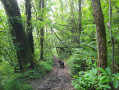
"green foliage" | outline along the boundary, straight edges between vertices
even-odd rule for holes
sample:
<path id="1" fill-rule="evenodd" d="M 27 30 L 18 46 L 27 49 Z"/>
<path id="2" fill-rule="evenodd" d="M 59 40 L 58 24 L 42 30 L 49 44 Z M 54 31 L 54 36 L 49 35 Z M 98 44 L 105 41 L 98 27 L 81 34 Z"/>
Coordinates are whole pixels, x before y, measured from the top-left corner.
<path id="1" fill-rule="evenodd" d="M 3 88 L 3 90 L 33 90 L 33 87 L 30 85 L 26 84 L 23 82 L 21 82 L 13 78 L 8 78 L 7 76 L 7 78 L 1 81 L 1 83 L 0 83 Z"/>
<path id="2" fill-rule="evenodd" d="M 55 52 L 56 55 L 56 50 L 54 53 L 53 50 L 55 48 L 64 46 L 59 39 L 55 36 L 51 30 L 51 28 L 55 31 L 57 35 L 69 48 L 64 48 L 64 52 L 62 49 L 58 49 L 58 52 L 57 52 L 59 59 L 64 59 L 69 58 L 69 64 L 71 72 L 75 78 L 73 82 L 74 86 L 79 90 L 94 89 L 110 89 L 110 83 L 112 84 L 115 89 L 119 86 L 119 73 L 115 74 L 112 74 L 110 69 L 109 68 L 103 69 L 98 69 L 102 72 L 98 77 L 97 74 L 97 69 L 95 69 L 96 65 L 97 56 L 96 35 L 96 30 L 91 3 L 91 1 L 89 0 L 82 0 L 82 28 L 81 33 L 79 36 L 79 13 L 78 0 L 68 0 L 65 2 L 62 1 L 62 8 L 60 0 L 55 0 L 55 3 L 51 0 L 46 0 L 45 3 L 44 13 L 41 13 L 41 10 L 39 10 L 39 1 L 37 0 L 33 0 L 32 3 L 32 12 L 32 18 L 31 22 L 33 27 L 34 45 L 35 52 L 34 55 L 37 60 L 39 64 L 35 70 L 29 70 L 19 75 L 17 73 L 17 77 L 18 81 L 15 80 L 17 79 L 10 78 L 12 79 L 6 78 L 7 79 L 4 78 L 8 75 L 14 76 L 13 71 L 14 73 L 14 68 L 18 68 L 17 64 L 18 64 L 16 53 L 16 50 L 18 50 L 21 48 L 18 48 L 15 50 L 12 39 L 16 37 L 11 36 L 10 31 L 11 33 L 11 29 L 8 25 L 4 10 L 1 6 L 0 11 L 0 82 L 1 80 L 0 90 L 2 90 L 3 86 L 6 90 L 30 90 L 30 86 L 26 84 L 22 85 L 21 81 L 43 77 L 41 76 L 45 74 L 52 69 L 53 62 L 52 57 Z M 118 29 L 119 19 L 119 1 L 117 0 L 112 0 L 112 8 L 113 13 L 112 20 L 112 29 L 115 45 L 115 51 L 114 53 L 115 57 L 115 61 L 118 65 L 119 63 L 119 54 L 118 56 L 119 51 L 118 46 L 119 48 L 119 39 L 118 35 L 119 35 Z M 105 27 L 107 22 L 109 22 L 109 16 L 108 14 L 109 4 L 108 0 L 101 0 L 101 5 L 104 16 L 105 25 Z M 40 57 L 40 29 L 44 27 L 44 61 L 39 61 Z M 108 53 L 108 66 L 111 66 L 112 53 L 111 52 L 110 33 L 107 27 L 106 26 Z M 26 28 L 26 18 L 24 8 L 24 4 L 23 1 L 20 5 L 20 9 L 22 17 L 24 28 Z M 74 43 L 74 37 L 78 37 L 80 36 L 80 47 L 82 48 L 76 49 L 79 44 L 79 43 Z M 73 13 L 74 15 L 71 14 L 71 1 L 73 1 L 74 4 L 73 9 Z M 42 23 L 39 19 L 40 19 L 42 15 L 44 15 L 44 19 Z M 74 29 L 76 29 L 76 33 L 73 33 Z M 10 18 L 13 20 L 14 22 L 14 18 Z M 74 19 L 74 22 L 72 22 L 72 19 Z M 17 47 L 20 44 L 16 44 Z M 118 70 L 113 69 L 116 71 Z M 75 21 L 75 26 L 74 24 Z"/>
<path id="3" fill-rule="evenodd" d="M 103 73 L 100 74 L 98 78 L 101 85 L 105 85 L 104 89 L 105 88 L 110 88 L 108 89 L 112 88 L 108 85 L 112 84 L 115 89 L 119 87 L 119 73 L 115 74 L 113 74 L 111 73 L 111 69 L 110 68 L 106 68 L 105 70 L 101 68 L 98 69 Z"/>
<path id="4" fill-rule="evenodd" d="M 39 68 L 41 72 L 42 71 L 44 73 L 50 71 L 52 68 L 53 61 L 52 63 L 51 61 L 47 62 L 41 61 L 40 64 Z"/>
<path id="5" fill-rule="evenodd" d="M 97 73 L 98 69 L 97 69 L 93 68 L 92 69 L 85 72 L 83 71 L 79 72 L 79 74 L 77 75 L 73 75 L 74 79 L 72 83 L 73 83 L 74 87 L 78 90 L 80 89 L 83 90 L 94 90 L 92 89 L 97 90 L 103 90 L 101 89 L 108 90 L 112 90 L 112 88 L 117 89 L 119 86 L 119 73 L 115 74 L 111 74 L 111 72 L 110 68 L 106 68 L 105 70 L 101 68 L 99 68 L 99 69 L 101 72 L 101 73 L 98 77 Z"/>
<path id="6" fill-rule="evenodd" d="M 17 59 L 15 47 L 14 47 L 12 39 L 16 37 L 12 36 L 10 32 L 11 32 L 10 29 L 11 31 L 11 27 L 9 27 L 9 23 L 7 21 L 6 16 L 3 15 L 2 17 L 0 14 L 0 18 L 3 18 L 1 19 L 2 23 L 0 23 L 0 61 L 1 59 L 0 66 L 0 74 L 8 74 L 13 73 L 14 66 L 15 68 L 17 65 Z M 2 13 L 4 13 L 3 11 Z"/>
<path id="7" fill-rule="evenodd" d="M 57 48 L 58 52 L 57 51 L 58 55 L 58 59 L 62 60 L 65 59 L 70 58 L 68 57 L 72 54 L 72 50 L 69 48 L 64 48 L 60 49 L 62 48 Z M 62 46 L 61 45 L 61 47 L 62 47 Z"/>
<path id="8" fill-rule="evenodd" d="M 78 90 L 90 90 L 96 87 L 94 85 L 96 84 L 97 86 L 97 70 L 93 68 L 92 69 L 85 72 L 83 71 L 79 72 L 78 76 L 74 75 L 72 76 L 75 78 L 72 83 L 73 83 L 74 87 Z"/>
<path id="9" fill-rule="evenodd" d="M 31 80 L 35 79 L 40 78 L 47 73 L 52 69 L 53 61 L 54 60 L 47 60 L 49 61 L 45 60 L 47 61 L 40 61 L 39 63 L 39 67 L 38 65 L 36 69 L 29 69 L 29 70 L 25 72 L 20 74 L 16 74 L 17 76 L 16 77 L 20 80 L 24 80 L 22 81 L 26 80 L 29 81 L 27 80 Z"/>
<path id="10" fill-rule="evenodd" d="M 12 66 L 11 67 L 7 61 L 2 61 L 4 62 L 0 62 L 0 75 L 4 75 L 13 74 L 14 70 L 14 69 Z"/>
<path id="11" fill-rule="evenodd" d="M 42 71 L 38 69 L 39 70 L 29 70 L 23 73 L 22 72 L 20 76 L 19 74 L 19 78 L 18 76 L 19 80 L 24 80 L 22 81 L 26 80 L 30 80 L 40 78 L 44 75 L 44 71 L 43 73 Z"/>
<path id="12" fill-rule="evenodd" d="M 90 52 L 92 51 L 86 50 L 88 49 L 84 50 L 82 48 L 78 49 L 75 49 L 75 52 L 73 54 L 70 58 L 69 64 L 71 71 L 72 74 L 75 75 L 73 74 L 78 74 L 78 72 L 83 71 L 85 71 L 95 66 L 95 63 L 92 62 L 96 62 L 91 60 L 95 60 L 93 56 L 92 58 L 92 54 L 95 54 Z"/>

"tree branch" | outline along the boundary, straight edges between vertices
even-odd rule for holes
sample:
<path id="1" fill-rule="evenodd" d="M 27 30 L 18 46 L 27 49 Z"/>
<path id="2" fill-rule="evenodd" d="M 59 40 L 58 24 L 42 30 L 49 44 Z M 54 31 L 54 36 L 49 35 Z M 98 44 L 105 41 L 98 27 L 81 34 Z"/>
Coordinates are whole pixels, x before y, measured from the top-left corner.
<path id="1" fill-rule="evenodd" d="M 67 45 L 66 46 L 65 44 L 57 35 L 53 29 L 51 27 L 51 29 L 54 33 L 56 37 L 60 40 L 60 42 L 65 45 L 65 46 L 66 47 L 68 48 Z"/>

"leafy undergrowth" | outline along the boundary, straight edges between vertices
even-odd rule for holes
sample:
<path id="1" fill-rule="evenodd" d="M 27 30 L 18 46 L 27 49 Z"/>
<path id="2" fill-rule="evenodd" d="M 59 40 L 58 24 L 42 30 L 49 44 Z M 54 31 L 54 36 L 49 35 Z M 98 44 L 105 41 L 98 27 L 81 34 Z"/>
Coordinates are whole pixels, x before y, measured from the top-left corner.
<path id="1" fill-rule="evenodd" d="M 105 70 L 101 68 L 98 69 L 102 72 L 101 73 L 98 77 L 97 73 L 98 73 L 97 71 L 99 70 L 92 68 L 94 69 L 89 70 L 85 72 L 83 71 L 79 72 L 79 74 L 77 75 L 73 75 L 74 79 L 72 83 L 73 83 L 74 87 L 78 89 L 79 90 L 104 90 L 102 89 L 107 90 L 118 90 L 119 84 L 119 73 L 115 74 L 111 74 L 111 70 L 109 68 L 105 68 L 107 69 Z"/>
<path id="2" fill-rule="evenodd" d="M 32 84 L 31 86 L 29 83 L 30 81 L 36 79 L 41 78 L 42 77 L 52 69 L 53 62 L 52 61 L 46 62 L 41 61 L 39 67 L 38 68 L 33 70 L 29 70 L 23 73 L 15 73 L 17 74 L 12 73 L 7 75 L 2 73 L 0 76 L 0 90 L 33 90 Z"/>
<path id="3" fill-rule="evenodd" d="M 96 64 L 97 62 L 95 61 L 96 59 L 95 55 L 96 56 L 97 56 L 95 52 L 91 50 L 87 49 L 75 49 L 75 50 L 71 57 L 70 58 L 69 63 L 71 74 L 72 72 L 73 79 L 72 83 L 77 90 L 119 90 L 119 73 L 112 74 L 111 71 L 111 69 L 109 67 L 105 69 L 105 70 L 101 68 L 97 68 Z M 98 70 L 100 70 L 101 74 L 99 76 L 98 74 Z"/>

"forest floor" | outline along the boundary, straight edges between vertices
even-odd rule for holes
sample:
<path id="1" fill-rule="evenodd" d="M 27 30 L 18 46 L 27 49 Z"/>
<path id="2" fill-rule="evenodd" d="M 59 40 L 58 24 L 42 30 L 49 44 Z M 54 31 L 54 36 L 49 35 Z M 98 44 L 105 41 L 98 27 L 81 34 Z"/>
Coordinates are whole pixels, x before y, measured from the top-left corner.
<path id="1" fill-rule="evenodd" d="M 54 63 L 52 70 L 45 76 L 41 79 L 33 81 L 30 83 L 34 88 L 34 90 L 77 90 L 75 89 L 74 89 L 72 85 L 71 84 L 71 76 L 69 72 L 69 68 L 67 66 L 65 62 L 65 68 L 60 68 L 60 66 L 58 62 L 58 60 L 56 56 L 53 57 Z"/>

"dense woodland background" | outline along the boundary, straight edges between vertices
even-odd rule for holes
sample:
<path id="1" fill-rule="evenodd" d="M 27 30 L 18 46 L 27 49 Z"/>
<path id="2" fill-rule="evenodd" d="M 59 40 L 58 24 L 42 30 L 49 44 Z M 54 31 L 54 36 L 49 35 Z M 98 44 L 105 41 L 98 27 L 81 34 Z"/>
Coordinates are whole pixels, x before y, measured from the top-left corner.
<path id="1" fill-rule="evenodd" d="M 32 79 L 40 78 L 52 69 L 53 62 L 52 57 L 56 56 L 60 59 L 65 61 L 69 66 L 72 77 L 73 78 L 72 83 L 77 90 L 119 90 L 119 72 L 118 74 L 119 68 L 119 0 L 1 0 L 0 3 L 0 90 L 32 90 L 32 86 L 28 84 L 28 81 Z"/>

